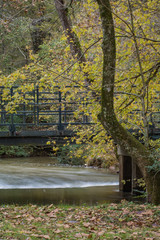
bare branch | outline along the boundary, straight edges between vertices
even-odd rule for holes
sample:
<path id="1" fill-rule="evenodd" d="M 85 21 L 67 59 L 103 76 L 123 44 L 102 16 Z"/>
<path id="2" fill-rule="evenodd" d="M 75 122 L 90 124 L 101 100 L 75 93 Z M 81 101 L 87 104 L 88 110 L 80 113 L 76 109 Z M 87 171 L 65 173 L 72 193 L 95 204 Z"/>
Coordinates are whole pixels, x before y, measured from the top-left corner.
<path id="1" fill-rule="evenodd" d="M 93 46 L 99 42 L 102 38 L 98 38 L 95 42 L 88 47 L 76 61 L 67 68 L 54 79 L 55 81 L 57 79 L 61 76 L 66 72 L 72 68 L 76 63 L 80 61 L 81 57 L 82 59 L 83 57 L 88 50 Z"/>
<path id="2" fill-rule="evenodd" d="M 157 63 L 149 69 L 143 72 L 143 76 L 144 75 L 148 73 L 151 72 L 155 69 L 159 70 L 158 69 L 160 68 L 160 62 Z M 117 84 L 121 82 L 128 81 L 128 78 L 125 78 L 121 80 L 114 82 Z M 131 79 L 136 79 L 142 75 L 140 74 L 137 75 L 130 78 Z"/>
<path id="3" fill-rule="evenodd" d="M 136 94 L 132 93 L 125 92 L 121 91 L 117 91 L 113 93 L 118 94 L 122 94 L 138 97 L 136 98 L 141 98 L 141 95 Z"/>

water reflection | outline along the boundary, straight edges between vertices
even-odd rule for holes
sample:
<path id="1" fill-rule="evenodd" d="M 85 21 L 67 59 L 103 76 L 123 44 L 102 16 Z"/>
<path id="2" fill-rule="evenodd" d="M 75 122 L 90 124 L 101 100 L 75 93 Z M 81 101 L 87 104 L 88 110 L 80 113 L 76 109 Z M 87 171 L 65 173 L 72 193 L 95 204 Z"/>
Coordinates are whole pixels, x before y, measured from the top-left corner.
<path id="1" fill-rule="evenodd" d="M 0 201 L 4 203 L 19 203 L 23 204 L 26 203 L 47 204 L 51 203 L 58 204 L 62 203 L 65 204 L 73 204 L 78 205 L 86 203 L 92 205 L 100 203 L 120 202 L 119 201 L 125 196 L 123 196 L 117 191 L 117 187 L 91 187 L 87 188 L 69 188 L 63 189 L 65 188 L 57 189 L 10 189 L 0 190 Z"/>

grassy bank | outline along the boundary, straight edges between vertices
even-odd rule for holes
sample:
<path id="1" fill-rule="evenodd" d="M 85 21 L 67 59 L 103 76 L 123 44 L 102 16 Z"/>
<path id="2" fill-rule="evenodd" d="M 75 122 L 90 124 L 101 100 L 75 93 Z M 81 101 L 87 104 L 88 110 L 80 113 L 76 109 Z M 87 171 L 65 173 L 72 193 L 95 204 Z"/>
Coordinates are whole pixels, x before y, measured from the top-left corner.
<path id="1" fill-rule="evenodd" d="M 50 240 L 58 239 L 74 240 L 89 239 L 139 239 L 160 239 L 160 206 L 154 206 L 147 204 L 138 205 L 138 204 L 122 201 L 122 203 L 96 206 L 63 206 L 45 205 L 41 206 L 33 205 L 16 206 L 12 205 L 0 205 L 0 239 L 20 239 L 24 240 L 39 239 L 52 239 Z"/>

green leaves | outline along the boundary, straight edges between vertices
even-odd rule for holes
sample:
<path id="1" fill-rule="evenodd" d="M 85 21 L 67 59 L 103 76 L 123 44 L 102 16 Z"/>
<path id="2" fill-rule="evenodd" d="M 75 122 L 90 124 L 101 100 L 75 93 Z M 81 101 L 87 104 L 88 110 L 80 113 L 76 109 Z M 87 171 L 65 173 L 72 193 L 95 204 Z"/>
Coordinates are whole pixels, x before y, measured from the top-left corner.
<path id="1" fill-rule="evenodd" d="M 160 161 L 159 160 L 155 160 L 152 166 L 148 166 L 147 168 L 150 173 L 152 171 L 156 173 L 160 172 Z"/>

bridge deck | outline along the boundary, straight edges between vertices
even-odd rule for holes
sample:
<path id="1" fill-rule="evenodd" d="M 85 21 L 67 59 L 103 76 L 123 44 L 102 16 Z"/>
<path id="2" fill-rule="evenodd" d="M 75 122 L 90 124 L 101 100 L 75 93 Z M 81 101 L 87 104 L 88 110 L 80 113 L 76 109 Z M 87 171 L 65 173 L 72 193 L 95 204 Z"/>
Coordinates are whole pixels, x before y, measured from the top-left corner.
<path id="1" fill-rule="evenodd" d="M 62 144 L 71 139 L 71 137 L 75 136 L 76 134 L 74 131 L 70 130 L 65 130 L 61 131 L 57 130 L 51 131 L 38 131 L 32 130 L 34 131 L 23 131 L 16 133 L 14 134 L 16 135 L 10 135 L 10 133 L 6 131 L 4 131 L 0 132 L 0 145 L 30 145 L 43 146 L 47 145 L 47 141 L 55 141 L 57 145 L 58 144 Z M 160 129 L 155 129 L 151 132 L 150 133 L 150 137 L 152 140 L 156 140 L 160 138 Z"/>
<path id="2" fill-rule="evenodd" d="M 47 141 L 51 140 L 52 141 L 56 141 L 56 143 L 61 144 L 62 144 L 67 141 L 66 140 L 66 139 L 70 139 L 74 134 L 74 132 L 70 130 L 59 131 L 54 130 L 56 131 L 22 131 L 17 134 L 18 135 L 10 136 L 8 132 L 0 132 L 0 145 L 30 145 L 43 146 L 47 145 Z"/>
<path id="3" fill-rule="evenodd" d="M 20 145 L 24 144 L 39 145 L 46 145 L 48 140 L 55 140 L 59 143 L 64 142 L 65 138 L 66 137 L 70 138 L 76 133 L 71 130 L 67 130 L 66 126 L 85 125 L 93 124 L 90 115 L 90 103 L 86 92 L 75 89 L 77 93 L 76 98 L 74 100 L 70 91 L 70 90 L 62 92 L 59 87 L 55 87 L 53 90 L 41 89 L 37 86 L 30 91 L 24 92 L 18 85 L 10 88 L 0 87 L 0 145 Z M 151 119 L 150 137 L 155 140 L 160 138 L 160 111 L 155 113 L 151 114 Z M 57 129 L 55 130 L 48 130 L 50 129 Z M 34 130 L 39 129 L 41 130 Z"/>

